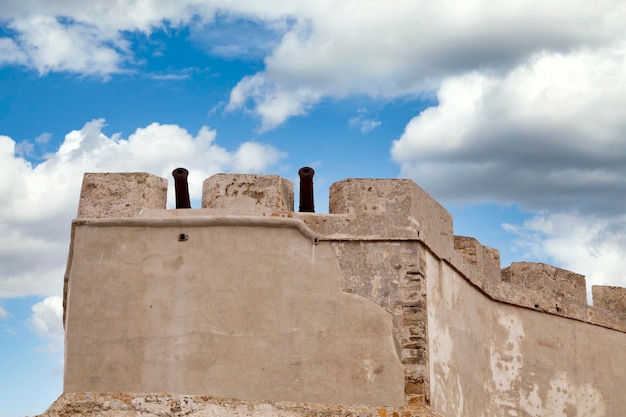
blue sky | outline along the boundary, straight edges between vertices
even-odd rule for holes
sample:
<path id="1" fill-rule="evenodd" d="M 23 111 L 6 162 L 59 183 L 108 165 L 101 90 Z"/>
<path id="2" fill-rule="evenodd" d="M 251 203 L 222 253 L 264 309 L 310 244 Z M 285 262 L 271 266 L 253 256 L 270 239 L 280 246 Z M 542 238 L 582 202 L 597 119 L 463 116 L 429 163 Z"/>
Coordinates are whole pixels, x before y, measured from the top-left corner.
<path id="1" fill-rule="evenodd" d="M 11 0 L 0 3 L 0 195 L 4 195 L 0 216 L 0 417 L 40 414 L 62 391 L 63 343 L 61 296 L 71 219 L 75 216 L 83 172 L 146 171 L 169 178 L 174 167 L 188 167 L 193 204 L 197 208 L 203 179 L 217 172 L 271 173 L 297 181 L 297 170 L 304 165 L 315 167 L 316 211 L 327 212 L 328 186 L 345 177 L 411 178 L 453 213 L 456 234 L 472 236 L 501 251 L 503 265 L 522 260 L 546 262 L 586 275 L 588 284 L 626 285 L 626 73 L 626 11 L 622 1 L 489 2 L 485 0 L 388 2 L 306 1 L 131 1 Z"/>

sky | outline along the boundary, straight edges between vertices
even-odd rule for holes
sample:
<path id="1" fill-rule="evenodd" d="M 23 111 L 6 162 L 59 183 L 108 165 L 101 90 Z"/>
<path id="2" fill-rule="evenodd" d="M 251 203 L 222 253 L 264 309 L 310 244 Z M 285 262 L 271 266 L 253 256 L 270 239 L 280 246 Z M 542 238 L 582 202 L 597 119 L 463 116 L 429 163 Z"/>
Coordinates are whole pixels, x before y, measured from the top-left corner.
<path id="1" fill-rule="evenodd" d="M 200 208 L 201 181 L 218 172 L 278 174 L 298 183 L 297 170 L 304 165 L 315 168 L 315 210 L 327 213 L 329 185 L 347 177 L 410 178 L 426 190 L 454 216 L 455 234 L 475 237 L 482 243 L 500 250 L 503 268 L 514 261 L 544 262 L 586 275 L 588 285 L 626 285 L 626 3 L 622 0 L 506 0 L 285 1 L 135 0 L 3 0 L 0 4 L 0 314 L 0 417 L 20 417 L 42 413 L 62 392 L 63 357 L 62 286 L 72 221 L 76 213 L 83 172 L 142 171 L 168 178 L 173 189 L 172 169 L 182 166 L 188 169 L 192 207 Z"/>

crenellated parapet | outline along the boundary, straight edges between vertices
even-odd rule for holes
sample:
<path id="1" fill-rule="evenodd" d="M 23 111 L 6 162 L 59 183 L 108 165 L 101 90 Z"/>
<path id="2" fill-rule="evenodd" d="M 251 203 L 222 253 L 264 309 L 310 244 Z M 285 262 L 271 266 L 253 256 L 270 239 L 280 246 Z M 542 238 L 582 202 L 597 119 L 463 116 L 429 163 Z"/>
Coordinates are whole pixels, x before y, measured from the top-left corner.
<path id="1" fill-rule="evenodd" d="M 246 400 L 277 400 L 384 405 L 430 404 L 441 415 L 518 415 L 550 415 L 545 398 L 566 395 L 550 391 L 554 385 L 586 386 L 584 372 L 569 367 L 567 360 L 587 360 L 590 354 L 603 357 L 617 341 L 626 341 L 626 288 L 593 286 L 594 307 L 587 304 L 585 276 L 541 263 L 517 262 L 501 270 L 499 252 L 470 237 L 454 236 L 452 215 L 411 180 L 381 179 L 345 179 L 330 186 L 329 214 L 294 211 L 294 182 L 274 175 L 218 174 L 203 181 L 201 209 L 166 209 L 167 180 L 145 173 L 109 174 L 85 174 L 66 274 L 67 390 L 105 391 L 121 385 L 125 391 L 230 396 Z M 607 398 L 619 398 L 608 378 L 595 374 L 589 383 Z M 534 395 L 541 400 L 534 411 L 525 409 L 527 399 Z M 565 377 L 550 370 L 549 364 L 564 368 Z M 106 352 L 115 352 L 101 362 L 93 360 Z M 124 367 L 129 359 L 142 368 Z M 604 407 L 622 407 L 619 399 Z M 582 331 L 597 340 L 579 338 Z M 111 320 L 107 326 L 99 326 L 99 320 Z M 551 330 L 544 334 L 541 323 Z"/>

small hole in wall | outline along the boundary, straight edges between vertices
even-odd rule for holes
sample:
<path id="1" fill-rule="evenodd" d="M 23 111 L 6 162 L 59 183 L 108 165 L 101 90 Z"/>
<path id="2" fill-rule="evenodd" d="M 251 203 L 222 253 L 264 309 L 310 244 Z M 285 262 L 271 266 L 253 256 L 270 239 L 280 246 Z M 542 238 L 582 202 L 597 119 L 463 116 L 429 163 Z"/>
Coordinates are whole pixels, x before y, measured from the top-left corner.
<path id="1" fill-rule="evenodd" d="M 535 304 L 534 306 L 535 308 L 539 308 L 539 304 Z"/>
<path id="2" fill-rule="evenodd" d="M 188 235 L 181 233 L 178 237 L 178 241 L 187 241 L 189 239 Z"/>
<path id="3" fill-rule="evenodd" d="M 557 304 L 556 309 L 557 310 L 555 311 L 560 312 L 560 310 L 561 310 L 559 306 Z"/>

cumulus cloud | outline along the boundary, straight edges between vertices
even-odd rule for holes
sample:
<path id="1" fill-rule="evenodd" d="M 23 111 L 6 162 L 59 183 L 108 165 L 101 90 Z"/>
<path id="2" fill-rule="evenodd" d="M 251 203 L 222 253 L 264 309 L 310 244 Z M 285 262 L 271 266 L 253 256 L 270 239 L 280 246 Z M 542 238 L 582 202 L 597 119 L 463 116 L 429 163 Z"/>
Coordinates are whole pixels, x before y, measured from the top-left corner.
<path id="1" fill-rule="evenodd" d="M 583 212 L 621 213 L 626 202 L 626 125 L 626 83 L 623 76 L 626 72 L 626 43 L 620 42 L 608 47 L 594 50 L 585 49 L 565 54 L 542 52 L 535 55 L 528 62 L 503 76 L 474 73 L 445 80 L 438 93 L 438 105 L 427 109 L 410 121 L 401 137 L 393 143 L 392 156 L 401 165 L 402 175 L 417 180 L 439 197 L 447 200 L 516 202 L 528 209 L 568 210 L 573 207 Z"/>
<path id="2" fill-rule="evenodd" d="M 62 319 L 63 313 L 62 298 L 59 296 L 49 296 L 40 302 L 35 304 L 31 308 L 32 313 L 28 320 L 31 329 L 40 337 L 45 340 L 45 344 L 40 346 L 35 347 L 34 351 L 45 353 L 58 354 L 64 351 L 64 331 Z M 60 367 L 55 373 L 62 370 Z"/>
<path id="3" fill-rule="evenodd" d="M 256 74 L 243 78 L 232 92 L 229 109 L 247 108 L 261 118 L 263 130 L 276 127 L 292 116 L 303 114 L 324 97 L 344 97 L 350 94 L 366 94 L 379 97 L 392 97 L 436 92 L 441 80 L 476 70 L 508 71 L 523 63 L 540 50 L 566 54 L 577 48 L 593 48 L 605 45 L 622 36 L 626 13 L 620 0 L 602 0 L 591 2 L 580 0 L 529 1 L 515 4 L 482 0 L 431 2 L 427 0 L 396 3 L 391 8 L 386 1 L 356 2 L 307 1 L 296 2 L 247 0 L 227 3 L 215 1 L 187 0 L 172 2 L 160 0 L 111 2 L 104 0 L 77 3 L 72 0 L 22 0 L 5 2 L 0 7 L 0 16 L 15 32 L 14 39 L 3 38 L 0 47 L 7 62 L 27 64 L 41 72 L 64 71 L 105 76 L 136 65 L 126 34 L 132 32 L 150 33 L 173 26 L 190 25 L 193 29 L 193 38 L 206 45 L 209 52 L 223 56 L 247 56 L 264 57 L 265 68 Z M 258 34 L 250 39 L 241 36 L 241 26 Z M 229 41 L 235 33 L 238 42 Z"/>
<path id="4" fill-rule="evenodd" d="M 275 164 L 281 159 L 287 155 L 283 152 L 281 152 L 272 146 L 255 142 L 245 142 L 234 152 L 232 164 L 234 170 L 240 172 L 261 172 L 267 167 Z"/>
<path id="5" fill-rule="evenodd" d="M 290 91 L 283 90 L 279 84 L 267 80 L 265 74 L 257 74 L 253 76 L 245 77 L 232 89 L 226 111 L 231 111 L 243 108 L 250 99 L 254 104 L 253 112 L 261 118 L 261 131 L 270 130 L 284 123 L 289 117 L 304 114 L 321 99 L 321 94 L 310 88 L 295 88 Z"/>
<path id="6" fill-rule="evenodd" d="M 19 33 L 17 42 L 23 54 L 27 55 L 29 65 L 37 69 L 41 75 L 53 71 L 63 71 L 84 74 L 106 76 L 112 73 L 121 71 L 121 63 L 127 44 L 119 35 L 105 36 L 95 27 L 88 24 L 73 22 L 62 22 L 54 16 L 32 16 L 12 22 L 11 27 Z"/>
<path id="7" fill-rule="evenodd" d="M 105 126 L 103 118 L 86 123 L 81 129 L 69 132 L 56 152 L 47 156 L 43 162 L 35 166 L 16 154 L 16 142 L 6 136 L 0 136 L 0 164 L 2 171 L 0 178 L 0 194 L 12 196 L 0 208 L 0 262 L 3 266 L 0 276 L 0 298 L 16 296 L 58 294 L 61 289 L 67 251 L 71 219 L 75 217 L 83 172 L 145 171 L 170 179 L 172 170 L 181 165 L 190 170 L 189 183 L 191 200 L 201 198 L 202 180 L 215 173 L 235 170 L 245 172 L 263 172 L 284 157 L 284 153 L 269 145 L 256 142 L 244 142 L 236 150 L 230 151 L 216 144 L 216 132 L 204 126 L 194 135 L 179 126 L 154 123 L 138 129 L 126 139 L 117 134 L 107 136 L 102 131 Z M 168 206 L 174 207 L 173 187 L 169 188 Z"/>
<path id="8" fill-rule="evenodd" d="M 256 46 L 239 46 L 225 38 L 230 33 L 239 33 L 221 28 L 215 31 L 204 30 L 215 22 L 217 16 L 244 16 L 243 23 L 258 22 L 258 33 L 280 33 L 285 11 L 272 11 L 270 7 L 259 7 L 251 1 L 230 5 L 219 2 L 200 0 L 182 0 L 176 1 L 150 0 L 144 1 L 124 0 L 113 2 L 106 0 L 79 2 L 72 0 L 60 0 L 52 2 L 44 0 L 30 0 L 16 1 L 10 0 L 0 4 L 0 20 L 12 33 L 12 37 L 0 38 L 0 63 L 19 64 L 34 68 L 42 74 L 53 71 L 95 76 L 106 78 L 111 74 L 130 71 L 139 63 L 133 55 L 128 35 L 134 32 L 149 35 L 155 31 L 189 25 L 194 29 L 194 38 L 201 44 L 214 43 L 208 49 L 213 53 L 223 56 L 236 56 L 251 54 L 259 57 L 274 45 L 276 36 L 268 35 L 263 37 L 267 42 L 254 38 Z"/>
<path id="9" fill-rule="evenodd" d="M 54 337 L 63 336 L 64 332 L 62 320 L 63 313 L 62 298 L 59 296 L 49 296 L 42 301 L 32 306 L 31 309 L 32 313 L 29 319 L 29 323 L 37 334 L 43 337 Z"/>
<path id="10" fill-rule="evenodd" d="M 235 108 L 246 107 L 246 103 L 260 117 L 265 128 L 275 127 L 289 117 L 301 114 L 324 97 L 344 97 L 351 94 L 365 94 L 376 97 L 392 97 L 424 94 L 436 91 L 442 80 L 476 70 L 486 69 L 504 73 L 522 64 L 539 50 L 566 53 L 575 48 L 601 46 L 623 35 L 626 11 L 615 1 L 603 1 L 592 5 L 585 1 L 523 2 L 513 7 L 509 4 L 475 0 L 461 3 L 448 1 L 434 3 L 425 1 L 405 2 L 390 7 L 386 2 L 351 3 L 317 2 L 315 6 L 309 3 L 295 13 L 298 21 L 265 60 L 265 70 L 242 80 L 233 91 L 230 106 Z M 555 25 L 553 16 L 561 16 L 559 25 Z M 271 104 L 278 104 L 270 113 Z"/>
<path id="11" fill-rule="evenodd" d="M 526 255 L 534 258 L 556 263 L 562 267 L 585 275 L 588 287 L 592 285 L 616 285 L 626 287 L 626 273 L 623 268 L 626 263 L 626 216 L 620 215 L 610 217 L 588 216 L 572 212 L 561 212 L 538 215 L 521 225 L 506 224 L 505 229 L 517 236 L 517 245 Z"/>
<path id="12" fill-rule="evenodd" d="M 0 65 L 5 64 L 25 64 L 27 61 L 27 56 L 25 52 L 23 52 L 15 42 L 15 41 L 9 38 L 0 38 Z"/>
<path id="13" fill-rule="evenodd" d="M 174 2 L 152 1 L 145 2 L 127 1 L 112 2 L 103 0 L 99 1 L 77 3 L 72 0 L 50 2 L 43 0 L 6 1 L 0 7 L 0 18 L 13 33 L 13 39 L 8 38 L 0 39 L 0 53 L 0 62 L 20 64 L 36 69 L 41 75 L 50 72 L 66 72 L 105 78 L 112 74 L 126 71 L 126 64 L 133 65 L 135 61 L 125 34 L 129 32 L 140 32 L 149 34 L 153 30 L 169 25 L 176 25 L 183 21 L 187 22 L 195 15 L 194 6 L 202 3 L 197 1 L 184 1 Z"/>

